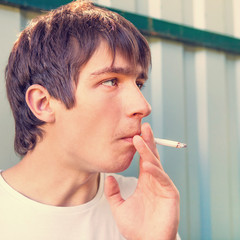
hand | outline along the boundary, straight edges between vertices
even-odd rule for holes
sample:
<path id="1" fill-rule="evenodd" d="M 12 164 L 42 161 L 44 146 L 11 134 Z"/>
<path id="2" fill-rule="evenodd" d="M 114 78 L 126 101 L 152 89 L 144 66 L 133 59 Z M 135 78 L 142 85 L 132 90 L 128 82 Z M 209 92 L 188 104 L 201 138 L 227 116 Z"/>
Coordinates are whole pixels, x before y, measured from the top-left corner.
<path id="1" fill-rule="evenodd" d="M 142 125 L 142 137 L 138 136 L 134 136 L 133 143 L 140 156 L 140 169 L 137 187 L 133 195 L 125 200 L 121 197 L 119 186 L 114 177 L 107 177 L 105 184 L 105 194 L 109 202 L 115 219 L 121 233 L 128 240 L 171 240 L 176 239 L 179 221 L 179 193 L 175 186 L 169 177 L 164 171 L 160 161 L 150 125 L 146 123 Z"/>

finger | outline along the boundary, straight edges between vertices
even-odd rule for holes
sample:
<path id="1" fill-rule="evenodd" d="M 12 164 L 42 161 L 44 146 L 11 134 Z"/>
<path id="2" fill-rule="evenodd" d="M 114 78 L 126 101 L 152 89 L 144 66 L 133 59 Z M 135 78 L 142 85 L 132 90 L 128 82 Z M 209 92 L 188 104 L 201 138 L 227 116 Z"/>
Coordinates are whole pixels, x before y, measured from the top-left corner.
<path id="1" fill-rule="evenodd" d="M 161 186 L 168 187 L 166 186 L 173 187 L 174 189 L 176 188 L 174 184 L 170 178 L 163 169 L 157 167 L 153 164 L 149 162 L 143 162 L 142 167 L 143 168 L 145 172 L 147 172 L 153 176 L 161 185 Z"/>
<path id="2" fill-rule="evenodd" d="M 146 162 L 144 161 L 150 162 L 156 166 L 161 168 L 162 170 L 162 166 L 159 160 L 154 154 L 148 146 L 140 136 L 136 135 L 133 139 L 133 143 L 140 156 L 140 169 L 141 167 L 142 162 Z"/>
<path id="3" fill-rule="evenodd" d="M 170 178 L 163 169 L 161 169 L 157 167 L 153 164 L 149 162 L 144 162 L 142 165 L 143 171 L 147 172 L 148 173 L 158 182 L 159 186 L 157 189 L 155 185 L 155 189 L 157 192 L 157 194 L 162 196 L 162 197 L 175 199 L 178 200 L 179 200 L 179 192 L 178 190 Z"/>
<path id="4" fill-rule="evenodd" d="M 141 129 L 142 137 L 147 144 L 148 146 L 157 158 L 160 159 L 160 157 L 154 140 L 154 136 L 150 125 L 148 124 L 150 123 L 143 123 Z"/>
<path id="5" fill-rule="evenodd" d="M 124 199 L 121 197 L 120 190 L 119 186 L 116 180 L 113 176 L 108 176 L 105 181 L 105 185 L 104 189 L 105 195 L 113 211 L 120 205 L 124 202 Z"/>

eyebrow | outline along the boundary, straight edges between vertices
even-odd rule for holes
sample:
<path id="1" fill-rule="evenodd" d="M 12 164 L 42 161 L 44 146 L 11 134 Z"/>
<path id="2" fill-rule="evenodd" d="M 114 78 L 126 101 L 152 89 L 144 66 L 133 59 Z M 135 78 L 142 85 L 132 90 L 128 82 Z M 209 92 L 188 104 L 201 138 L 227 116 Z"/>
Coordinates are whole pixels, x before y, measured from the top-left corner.
<path id="1" fill-rule="evenodd" d="M 112 66 L 113 67 L 107 67 L 96 71 L 92 73 L 91 72 L 91 76 L 98 76 L 104 74 L 113 73 L 127 75 L 136 75 L 137 73 L 137 79 L 143 79 L 147 80 L 148 79 L 148 75 L 143 71 L 142 71 L 138 73 L 134 70 L 133 69 L 128 67 L 124 68 L 120 67 L 116 67 Z"/>

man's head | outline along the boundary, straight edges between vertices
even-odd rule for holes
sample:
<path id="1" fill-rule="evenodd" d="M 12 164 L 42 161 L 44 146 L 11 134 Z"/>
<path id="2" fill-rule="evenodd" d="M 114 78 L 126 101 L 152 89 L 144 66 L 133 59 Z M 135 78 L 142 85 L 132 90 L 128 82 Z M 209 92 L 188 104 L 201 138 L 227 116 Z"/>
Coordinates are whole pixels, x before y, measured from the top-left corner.
<path id="1" fill-rule="evenodd" d="M 45 122 L 37 118 L 32 112 L 28 106 L 25 98 L 26 93 L 30 86 L 36 84 L 40 85 L 47 90 L 50 96 L 62 102 L 68 110 L 75 106 L 75 91 L 79 78 L 81 82 L 81 70 L 88 62 L 103 41 L 106 42 L 113 56 L 113 64 L 117 52 L 121 54 L 135 68 L 139 65 L 146 75 L 150 62 L 150 53 L 148 45 L 144 38 L 132 24 L 117 14 L 95 6 L 87 1 L 74 1 L 32 21 L 30 25 L 21 33 L 12 50 L 6 70 L 6 82 L 8 98 L 14 115 L 16 132 L 15 139 L 15 151 L 21 155 L 25 155 L 30 150 L 34 148 L 39 138 L 43 137 L 43 130 L 40 128 Z"/>

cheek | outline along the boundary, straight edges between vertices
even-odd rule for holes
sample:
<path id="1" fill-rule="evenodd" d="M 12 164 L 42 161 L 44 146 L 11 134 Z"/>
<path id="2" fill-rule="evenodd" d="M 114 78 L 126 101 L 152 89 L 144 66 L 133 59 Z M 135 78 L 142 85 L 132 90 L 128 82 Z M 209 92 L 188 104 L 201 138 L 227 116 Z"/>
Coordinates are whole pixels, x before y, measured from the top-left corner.
<path id="1" fill-rule="evenodd" d="M 90 124 L 92 124 L 91 128 L 96 128 L 103 127 L 104 129 L 112 126 L 117 127 L 116 125 L 117 125 L 122 115 L 121 101 L 120 101 L 114 96 L 110 98 L 111 97 L 102 97 L 96 96 L 95 98 L 93 97 L 94 101 L 84 107 L 85 110 L 82 117 L 83 121 L 88 122 L 90 126 Z"/>
<path id="2" fill-rule="evenodd" d="M 95 144 L 97 144 L 98 139 L 107 138 L 106 140 L 112 136 L 119 125 L 119 120 L 121 115 L 121 111 L 119 107 L 111 100 L 102 98 L 100 99 L 96 97 L 94 101 L 88 102 L 86 101 L 82 106 L 78 108 L 75 114 L 75 119 L 74 126 L 76 134 L 81 135 L 81 139 L 84 141 L 89 140 L 94 141 Z"/>

